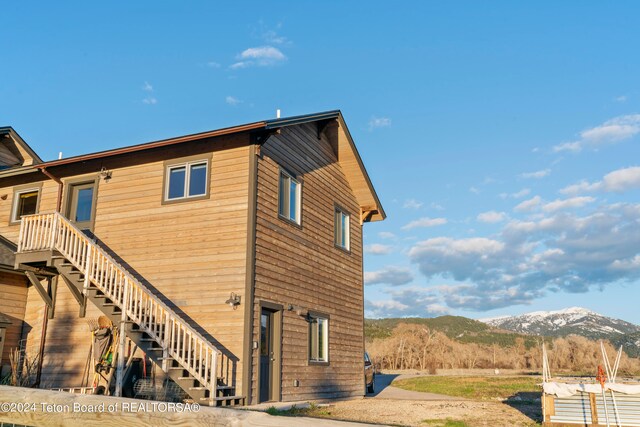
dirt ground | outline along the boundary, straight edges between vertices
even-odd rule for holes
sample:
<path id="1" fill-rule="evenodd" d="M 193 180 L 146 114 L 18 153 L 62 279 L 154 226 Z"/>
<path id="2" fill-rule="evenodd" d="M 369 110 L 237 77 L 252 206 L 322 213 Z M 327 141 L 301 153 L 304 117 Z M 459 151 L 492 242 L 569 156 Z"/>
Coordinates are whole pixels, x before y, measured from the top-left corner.
<path id="1" fill-rule="evenodd" d="M 438 426 L 437 420 L 448 420 L 463 421 L 470 427 L 526 427 L 539 425 L 525 412 L 535 418 L 534 412 L 539 412 L 539 404 L 523 404 L 515 406 L 500 402 L 460 401 L 422 401 L 375 399 L 360 399 L 355 400 L 336 402 L 327 406 L 323 405 L 310 409 L 306 416 L 311 416 L 388 425 L 411 426 Z"/>

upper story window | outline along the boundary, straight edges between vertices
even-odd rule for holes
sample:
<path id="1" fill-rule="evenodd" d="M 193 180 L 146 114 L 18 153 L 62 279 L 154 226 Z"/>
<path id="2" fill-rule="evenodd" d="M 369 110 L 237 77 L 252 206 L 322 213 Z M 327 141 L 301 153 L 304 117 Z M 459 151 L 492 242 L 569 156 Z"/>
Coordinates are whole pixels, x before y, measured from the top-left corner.
<path id="1" fill-rule="evenodd" d="M 11 222 L 18 222 L 23 216 L 36 214 L 38 210 L 38 205 L 40 193 L 40 187 L 35 187 L 33 188 L 29 188 L 16 190 L 14 194 L 14 200 L 11 218 Z"/>
<path id="2" fill-rule="evenodd" d="M 350 215 L 340 208 L 336 206 L 334 218 L 335 222 L 335 245 L 340 248 L 349 251 L 350 249 Z"/>
<path id="3" fill-rule="evenodd" d="M 279 186 L 279 205 L 278 210 L 280 216 L 297 224 L 300 224 L 301 210 L 301 183 L 292 175 L 283 170 L 280 171 Z"/>
<path id="4" fill-rule="evenodd" d="M 329 318 L 320 315 L 309 314 L 309 322 L 310 326 L 309 339 L 309 358 L 310 362 L 329 362 L 328 348 L 329 349 L 328 343 L 329 337 Z"/>
<path id="5" fill-rule="evenodd" d="M 209 168 L 210 160 L 200 158 L 193 160 L 180 160 L 170 163 L 165 163 L 165 178 L 164 201 L 169 202 L 199 198 L 204 198 L 208 197 Z"/>

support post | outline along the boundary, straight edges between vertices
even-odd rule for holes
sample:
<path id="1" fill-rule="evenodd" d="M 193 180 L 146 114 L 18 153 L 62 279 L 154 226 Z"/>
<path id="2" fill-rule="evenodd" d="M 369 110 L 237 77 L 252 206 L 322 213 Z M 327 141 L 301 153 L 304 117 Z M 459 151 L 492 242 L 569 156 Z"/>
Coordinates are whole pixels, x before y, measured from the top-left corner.
<path id="1" fill-rule="evenodd" d="M 87 243 L 87 252 L 85 262 L 84 281 L 83 290 L 82 294 L 86 296 L 90 283 L 91 264 L 93 261 L 91 256 L 92 252 L 92 250 L 91 246 Z"/>
<path id="2" fill-rule="evenodd" d="M 42 285 L 40 281 L 35 274 L 31 271 L 26 271 L 24 272 L 26 276 L 30 282 L 35 288 L 38 292 L 48 308 L 51 310 L 53 305 L 52 299 L 48 292 Z"/>
<path id="3" fill-rule="evenodd" d="M 58 215 L 54 213 L 53 218 L 51 230 L 51 235 L 50 239 L 49 246 L 50 249 L 54 249 L 55 247 L 57 232 L 58 219 Z"/>
<path id="4" fill-rule="evenodd" d="M 126 339 L 125 332 L 127 315 L 126 310 L 127 305 L 126 303 L 129 291 L 129 283 L 127 280 L 125 283 L 124 296 L 123 301 L 125 302 L 121 308 L 121 319 L 119 329 L 119 339 L 117 361 L 116 387 L 115 392 L 115 397 L 122 397 L 122 391 L 124 378 L 125 360 L 125 349 Z"/>

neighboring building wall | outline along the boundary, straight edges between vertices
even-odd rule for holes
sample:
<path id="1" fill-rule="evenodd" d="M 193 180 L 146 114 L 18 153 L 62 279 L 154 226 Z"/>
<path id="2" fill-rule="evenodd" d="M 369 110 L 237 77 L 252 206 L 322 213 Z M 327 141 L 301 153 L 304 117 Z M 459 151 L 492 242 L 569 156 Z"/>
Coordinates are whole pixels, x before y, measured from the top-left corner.
<path id="1" fill-rule="evenodd" d="M 18 273 L 0 272 L 0 312 L 6 316 L 12 321 L 11 325 L 6 328 L 5 340 L 1 357 L 1 373 L 4 375 L 10 372 L 10 362 L 9 355 L 13 349 L 19 348 L 23 323 L 27 301 L 27 290 L 26 277 L 22 274 Z"/>
<path id="2" fill-rule="evenodd" d="M 284 128 L 281 134 L 270 137 L 261 150 L 262 156 L 258 164 L 258 186 L 256 240 L 255 300 L 253 316 L 253 341 L 259 341 L 260 300 L 283 305 L 282 362 L 282 379 L 281 392 L 283 401 L 363 395 L 363 293 L 362 270 L 362 228 L 359 221 L 359 206 L 336 158 L 330 142 L 324 134 L 319 141 L 314 123 Z M 329 315 L 329 366 L 308 364 L 309 323 L 302 317 L 286 309 L 289 304 Z M 280 166 L 298 175 L 302 181 L 302 205 L 301 228 L 278 218 L 278 183 Z M 350 213 L 351 254 L 334 247 L 334 210 L 336 203 Z M 253 350 L 252 403 L 257 403 L 257 388 L 258 350 Z M 299 387 L 294 387 L 294 380 L 299 380 Z M 341 131 L 335 126 L 331 132 Z"/>

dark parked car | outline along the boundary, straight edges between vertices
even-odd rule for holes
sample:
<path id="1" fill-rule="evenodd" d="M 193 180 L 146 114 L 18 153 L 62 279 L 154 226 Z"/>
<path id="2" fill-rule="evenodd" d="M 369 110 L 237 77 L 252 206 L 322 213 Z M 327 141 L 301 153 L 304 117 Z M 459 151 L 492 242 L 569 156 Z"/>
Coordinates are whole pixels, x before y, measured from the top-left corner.
<path id="1" fill-rule="evenodd" d="M 365 385 L 368 393 L 375 393 L 375 368 L 368 354 L 365 351 L 364 356 L 364 367 Z"/>

